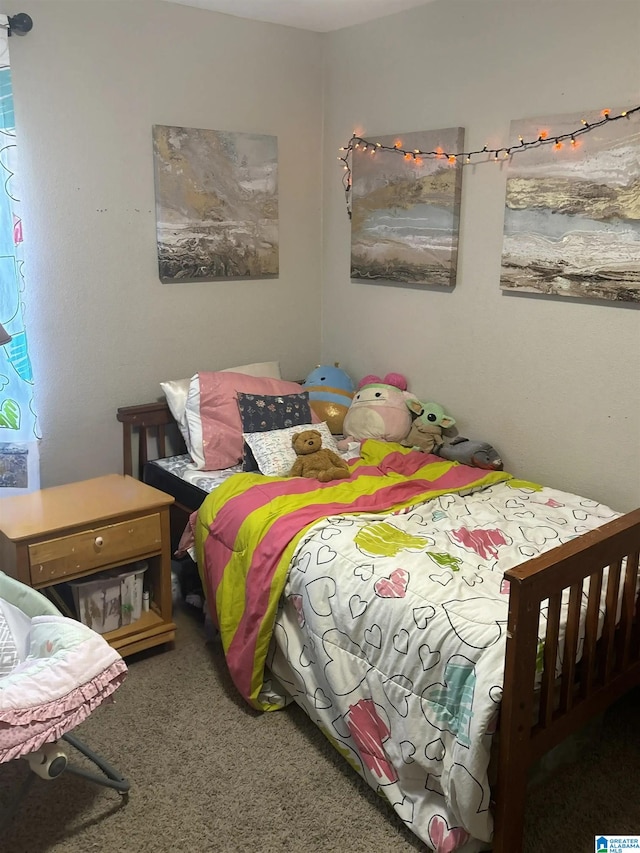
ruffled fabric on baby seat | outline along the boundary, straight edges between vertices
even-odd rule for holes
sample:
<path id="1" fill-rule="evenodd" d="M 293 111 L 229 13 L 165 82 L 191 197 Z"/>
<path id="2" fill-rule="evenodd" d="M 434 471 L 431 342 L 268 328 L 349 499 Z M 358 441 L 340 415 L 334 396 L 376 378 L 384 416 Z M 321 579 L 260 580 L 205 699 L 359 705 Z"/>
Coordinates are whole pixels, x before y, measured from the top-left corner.
<path id="1" fill-rule="evenodd" d="M 111 647 L 102 636 L 76 620 L 65 617 L 40 593 L 0 572 L 0 764 L 39 750 L 43 744 L 55 741 L 77 726 L 118 688 L 126 676 L 127 668 L 119 653 Z"/>

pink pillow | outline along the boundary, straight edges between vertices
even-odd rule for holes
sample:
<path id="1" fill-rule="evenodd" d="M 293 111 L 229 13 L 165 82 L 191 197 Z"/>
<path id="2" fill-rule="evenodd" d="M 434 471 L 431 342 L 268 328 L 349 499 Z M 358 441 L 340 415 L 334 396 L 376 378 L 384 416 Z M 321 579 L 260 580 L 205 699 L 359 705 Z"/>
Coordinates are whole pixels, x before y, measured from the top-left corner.
<path id="1" fill-rule="evenodd" d="M 274 395 L 300 393 L 304 391 L 300 384 L 285 380 L 250 376 L 240 373 L 219 371 L 215 372 L 200 372 L 192 378 L 187 398 L 186 413 L 190 443 L 189 450 L 196 468 L 203 470 L 220 470 L 237 464 L 243 457 L 243 443 L 242 426 L 237 399 L 237 393 Z M 312 422 L 319 423 L 319 418 L 312 412 Z"/>

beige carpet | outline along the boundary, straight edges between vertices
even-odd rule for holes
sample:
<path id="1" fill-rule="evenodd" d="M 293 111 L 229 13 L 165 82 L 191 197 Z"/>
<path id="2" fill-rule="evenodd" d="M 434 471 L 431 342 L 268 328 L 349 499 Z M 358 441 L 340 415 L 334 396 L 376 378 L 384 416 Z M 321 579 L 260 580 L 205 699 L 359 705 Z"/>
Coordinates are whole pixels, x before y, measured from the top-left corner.
<path id="1" fill-rule="evenodd" d="M 389 809 L 351 770 L 296 705 L 282 712 L 261 715 L 251 711 L 233 692 L 218 643 L 206 643 L 202 626 L 190 611 L 177 612 L 178 638 L 172 650 L 151 652 L 129 660 L 130 672 L 114 703 L 100 707 L 75 733 L 120 769 L 133 783 L 128 805 L 122 806 L 118 794 L 66 773 L 52 783 L 37 779 L 8 830 L 0 836 L 1 853 L 104 853 L 163 853 L 171 851 L 226 853 L 375 853 L 426 850 Z M 578 762 L 560 770 L 529 797 L 525 853 L 593 853 L 595 834 L 640 833 L 640 693 L 635 691 L 608 713 L 596 744 L 584 750 Z M 0 765 L 0 801 L 27 773 L 26 761 Z"/>

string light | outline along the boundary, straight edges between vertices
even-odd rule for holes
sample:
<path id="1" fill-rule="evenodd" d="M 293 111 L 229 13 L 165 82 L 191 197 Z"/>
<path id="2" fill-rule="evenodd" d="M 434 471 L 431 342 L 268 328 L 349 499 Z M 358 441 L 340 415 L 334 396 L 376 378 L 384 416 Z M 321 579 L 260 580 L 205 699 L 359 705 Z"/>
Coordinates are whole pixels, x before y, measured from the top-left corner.
<path id="1" fill-rule="evenodd" d="M 581 143 L 578 137 L 607 123 L 611 123 L 623 118 L 627 118 L 640 111 L 640 105 L 620 112 L 618 115 L 611 115 L 611 110 L 606 108 L 601 111 L 601 119 L 592 123 L 582 118 L 580 127 L 575 130 L 557 135 L 550 134 L 548 130 L 540 130 L 537 137 L 528 141 L 518 135 L 518 143 L 508 147 L 490 148 L 486 145 L 481 149 L 467 152 L 447 153 L 440 146 L 431 151 L 424 151 L 419 149 L 405 150 L 400 139 L 395 140 L 393 146 L 388 146 L 381 143 L 368 140 L 354 133 L 347 146 L 340 147 L 340 151 L 345 153 L 337 158 L 344 164 L 343 184 L 345 191 L 349 216 L 351 216 L 350 203 L 350 195 L 352 183 L 351 166 L 351 154 L 357 149 L 370 150 L 373 155 L 377 150 L 381 150 L 402 154 L 404 159 L 418 165 L 422 163 L 424 158 L 447 160 L 450 165 L 469 165 L 480 160 L 474 158 L 491 159 L 495 162 L 501 162 L 522 151 L 551 144 L 556 151 L 564 148 L 564 142 L 569 141 L 572 149 L 578 148 Z"/>

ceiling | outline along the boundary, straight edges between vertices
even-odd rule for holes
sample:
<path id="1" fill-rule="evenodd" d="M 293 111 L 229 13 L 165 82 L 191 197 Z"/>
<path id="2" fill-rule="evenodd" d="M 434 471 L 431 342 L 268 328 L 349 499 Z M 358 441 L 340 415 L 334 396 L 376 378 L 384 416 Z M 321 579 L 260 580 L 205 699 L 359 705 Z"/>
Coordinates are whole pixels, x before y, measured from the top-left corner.
<path id="1" fill-rule="evenodd" d="M 433 0 L 164 0 L 166 1 L 201 8 L 246 18 L 320 32 L 327 32 L 362 23 L 426 4 Z"/>

